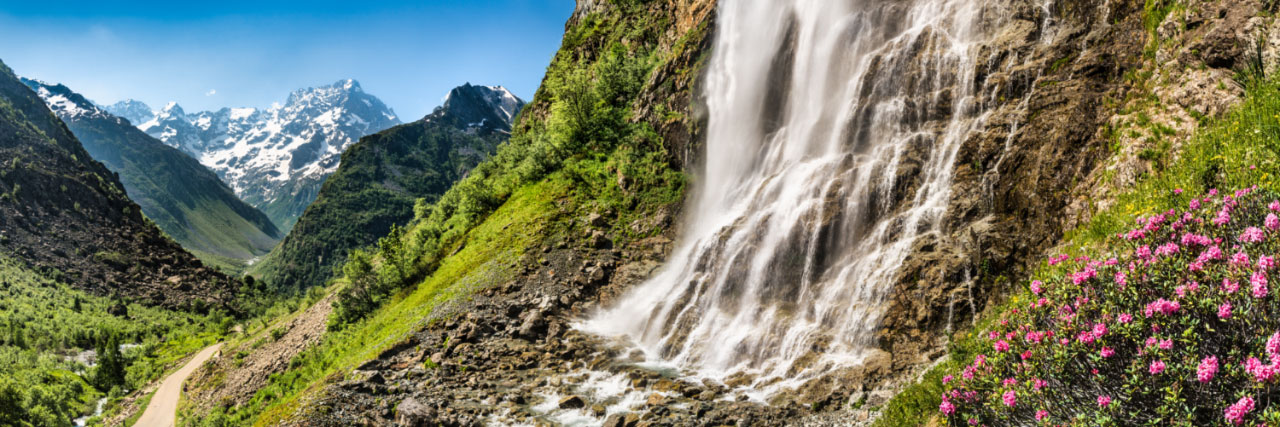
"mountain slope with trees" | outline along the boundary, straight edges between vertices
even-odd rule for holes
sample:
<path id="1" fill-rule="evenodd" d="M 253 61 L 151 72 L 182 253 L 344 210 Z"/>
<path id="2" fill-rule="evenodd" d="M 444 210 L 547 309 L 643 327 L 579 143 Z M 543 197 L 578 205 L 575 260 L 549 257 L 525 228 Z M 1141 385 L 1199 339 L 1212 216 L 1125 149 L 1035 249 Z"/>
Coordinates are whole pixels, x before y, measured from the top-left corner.
<path id="1" fill-rule="evenodd" d="M 25 83 L 34 90 L 67 125 L 89 154 L 119 176 L 128 196 L 140 206 L 144 214 L 185 248 L 198 254 L 205 254 L 205 261 L 215 263 L 225 260 L 240 262 L 267 253 L 279 240 L 281 233 L 266 215 L 240 200 L 214 173 L 186 154 L 144 133 L 126 120 L 107 113 L 65 86 L 24 79 Z"/>
<path id="2" fill-rule="evenodd" d="M 274 287 L 294 291 L 324 284 L 332 276 L 334 267 L 342 263 L 350 250 L 372 245 L 396 225 L 405 226 L 414 216 L 415 204 L 424 209 L 437 202 L 440 196 L 474 167 L 489 156 L 508 137 L 516 114 L 525 103 L 503 88 L 467 85 L 453 89 L 443 105 L 421 120 L 389 129 L 363 138 L 344 152 L 338 170 L 326 180 L 318 196 L 277 249 L 249 270 Z"/>

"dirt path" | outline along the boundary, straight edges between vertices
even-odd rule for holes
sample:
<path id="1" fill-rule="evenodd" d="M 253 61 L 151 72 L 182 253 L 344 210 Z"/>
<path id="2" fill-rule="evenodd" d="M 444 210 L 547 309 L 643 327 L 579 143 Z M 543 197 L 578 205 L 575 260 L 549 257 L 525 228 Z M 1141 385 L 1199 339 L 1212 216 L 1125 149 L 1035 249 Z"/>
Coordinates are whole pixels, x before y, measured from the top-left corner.
<path id="1" fill-rule="evenodd" d="M 206 348 L 200 352 L 178 371 L 165 378 L 160 386 L 156 391 L 144 413 L 134 427 L 173 427 L 176 423 L 176 412 L 184 382 L 194 371 L 208 360 L 222 347 L 221 343 Z"/>

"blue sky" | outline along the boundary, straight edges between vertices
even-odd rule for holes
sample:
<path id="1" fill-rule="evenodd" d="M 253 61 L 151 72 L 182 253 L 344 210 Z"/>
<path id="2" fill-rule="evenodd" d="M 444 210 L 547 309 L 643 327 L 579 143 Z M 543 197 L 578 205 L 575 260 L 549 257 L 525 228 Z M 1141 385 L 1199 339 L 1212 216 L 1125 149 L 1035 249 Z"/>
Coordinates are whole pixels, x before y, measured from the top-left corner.
<path id="1" fill-rule="evenodd" d="M 174 100 L 189 112 L 227 107 L 266 107 L 285 100 L 293 89 L 328 84 L 346 78 L 358 79 L 365 91 L 382 99 L 407 122 L 429 113 L 452 87 L 465 83 L 506 86 L 525 100 L 532 97 L 560 41 L 565 22 L 574 8 L 573 0 L 345 1 L 101 1 L 15 2 L 0 0 L 0 58 L 20 75 L 65 84 L 100 104 L 128 98 L 139 99 L 157 109 Z"/>

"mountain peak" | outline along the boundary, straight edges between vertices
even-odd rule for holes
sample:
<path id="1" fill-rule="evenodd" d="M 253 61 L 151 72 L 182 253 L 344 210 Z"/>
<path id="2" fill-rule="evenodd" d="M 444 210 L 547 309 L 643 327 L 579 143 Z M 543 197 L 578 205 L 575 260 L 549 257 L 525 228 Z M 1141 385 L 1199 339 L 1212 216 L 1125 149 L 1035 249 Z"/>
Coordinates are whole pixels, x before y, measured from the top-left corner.
<path id="1" fill-rule="evenodd" d="M 516 116 L 526 103 L 502 86 L 487 86 L 473 85 L 468 82 L 451 90 L 442 106 L 436 108 L 426 120 L 452 120 L 458 125 L 470 128 L 481 128 L 509 132 Z"/>
<path id="2" fill-rule="evenodd" d="M 161 110 L 160 114 L 171 115 L 175 115 L 180 116 L 185 115 L 184 110 L 174 101 L 169 101 Z"/>
<path id="3" fill-rule="evenodd" d="M 148 121 L 156 115 L 156 112 L 152 110 L 150 106 L 140 101 L 132 99 L 126 99 L 107 106 L 101 106 L 102 109 L 113 115 L 127 119 L 131 123 L 136 125 L 144 123 Z"/>
<path id="4" fill-rule="evenodd" d="M 20 81 L 36 92 L 52 111 L 61 116 L 72 117 L 106 115 L 95 104 L 79 94 L 72 91 L 64 85 L 60 84 L 52 85 L 43 81 L 25 78 L 20 78 Z"/>
<path id="5" fill-rule="evenodd" d="M 352 79 L 346 79 L 344 80 L 340 80 L 333 85 L 336 87 L 340 86 L 345 90 L 357 92 L 362 90 L 361 86 L 356 80 Z"/>

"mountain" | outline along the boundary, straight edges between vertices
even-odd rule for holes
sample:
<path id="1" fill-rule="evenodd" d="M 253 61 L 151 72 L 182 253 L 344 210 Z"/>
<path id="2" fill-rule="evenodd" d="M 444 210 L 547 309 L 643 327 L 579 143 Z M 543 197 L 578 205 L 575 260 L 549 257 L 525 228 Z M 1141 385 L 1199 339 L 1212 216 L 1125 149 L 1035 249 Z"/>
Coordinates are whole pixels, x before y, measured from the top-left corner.
<path id="1" fill-rule="evenodd" d="M 333 266 L 342 264 L 349 250 L 372 245 L 395 224 L 404 225 L 413 218 L 415 201 L 432 204 L 455 182 L 465 176 L 470 169 L 493 153 L 497 146 L 509 136 L 514 119 L 525 103 L 503 87 L 474 86 L 469 83 L 451 90 L 443 105 L 421 120 L 389 129 L 363 138 L 344 152 L 338 169 L 322 186 L 318 196 L 278 247 L 250 271 L 261 275 L 262 280 L 285 288 L 297 290 L 323 284 L 332 274 Z"/>
<path id="2" fill-rule="evenodd" d="M 187 249 L 204 256 L 207 262 L 226 259 L 245 260 L 267 253 L 279 240 L 282 234 L 265 214 L 240 200 L 213 172 L 188 155 L 159 141 L 131 125 L 130 121 L 114 116 L 63 85 L 53 85 L 33 80 L 22 80 L 36 92 L 81 142 L 89 154 L 119 176 L 129 197 L 141 206 L 143 213 Z M 137 114 L 146 106 L 135 102 L 132 107 L 118 110 Z"/>
<path id="3" fill-rule="evenodd" d="M 146 219 L 138 205 L 129 200 L 119 178 L 100 162 L 94 160 L 64 123 L 50 111 L 43 99 L 17 78 L 9 68 L 0 63 L 0 254 L 13 258 L 32 268 L 47 272 L 67 283 L 95 294 L 136 298 L 171 307 L 187 305 L 195 301 L 219 304 L 229 301 L 230 291 L 228 278 L 208 268 Z M 73 117 L 91 117 L 102 112 L 80 108 L 80 103 L 66 96 L 51 96 L 49 102 Z"/>
<path id="4" fill-rule="evenodd" d="M 126 119 L 135 126 L 148 121 L 155 117 L 156 113 L 146 104 L 140 101 L 129 99 L 115 103 L 109 106 L 99 106 L 99 108 L 115 116 Z"/>
<path id="5" fill-rule="evenodd" d="M 145 122 L 135 124 L 148 134 L 189 154 L 214 171 L 245 201 L 263 211 L 283 230 L 288 230 L 316 196 L 325 178 L 336 171 L 342 152 L 361 137 L 401 123 L 392 110 L 375 97 L 363 91 L 358 82 L 348 79 L 330 85 L 293 91 L 284 104 L 264 110 L 253 108 L 225 108 L 215 111 L 187 113 L 176 103 L 170 103 Z M 124 105 L 119 111 L 133 113 L 142 109 Z"/>

